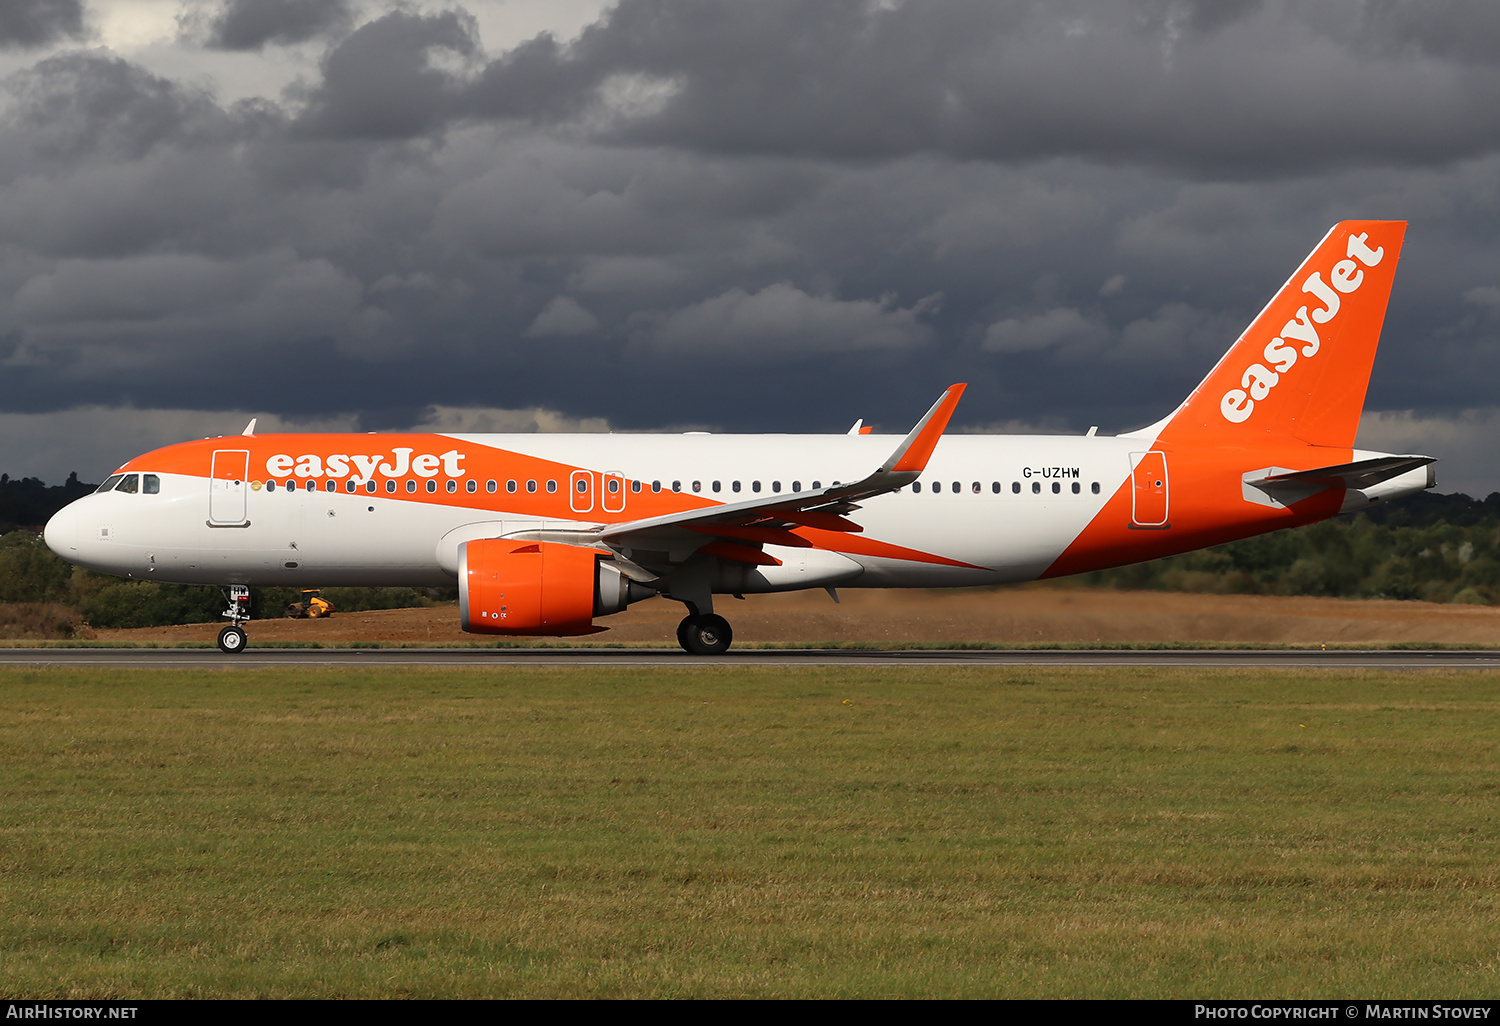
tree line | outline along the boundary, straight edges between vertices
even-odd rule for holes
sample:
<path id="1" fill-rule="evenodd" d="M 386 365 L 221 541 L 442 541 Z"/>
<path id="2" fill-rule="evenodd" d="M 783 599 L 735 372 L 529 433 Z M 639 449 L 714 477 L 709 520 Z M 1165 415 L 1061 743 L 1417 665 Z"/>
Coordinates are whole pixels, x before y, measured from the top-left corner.
<path id="1" fill-rule="evenodd" d="M 1301 528 L 1281 531 L 1146 563 L 1079 576 L 1079 584 L 1123 589 L 1410 600 L 1490 605 L 1500 601 L 1500 492 L 1479 501 L 1461 493 L 1443 495 L 1424 492 Z"/>

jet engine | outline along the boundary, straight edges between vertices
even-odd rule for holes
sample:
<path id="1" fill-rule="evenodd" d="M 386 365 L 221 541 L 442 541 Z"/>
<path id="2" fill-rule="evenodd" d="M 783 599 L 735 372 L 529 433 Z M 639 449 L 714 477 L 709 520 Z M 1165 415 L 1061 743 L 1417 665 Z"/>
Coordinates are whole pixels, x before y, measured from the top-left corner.
<path id="1" fill-rule="evenodd" d="M 625 578 L 614 565 L 600 561 L 601 550 L 555 543 L 499 539 L 483 539 L 462 543 L 458 549 L 461 626 L 464 631 L 482 634 L 572 636 L 606 630 L 593 624 L 592 617 L 622 611 L 630 601 L 656 594 Z"/>

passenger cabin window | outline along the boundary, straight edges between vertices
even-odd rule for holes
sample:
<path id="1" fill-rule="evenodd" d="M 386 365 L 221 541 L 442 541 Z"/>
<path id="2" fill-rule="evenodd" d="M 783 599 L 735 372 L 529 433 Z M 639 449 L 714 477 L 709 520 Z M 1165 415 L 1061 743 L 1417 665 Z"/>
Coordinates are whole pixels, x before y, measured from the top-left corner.
<path id="1" fill-rule="evenodd" d="M 486 482 L 486 491 L 492 494 L 497 492 L 498 485 L 496 480 L 491 479 Z"/>
<path id="2" fill-rule="evenodd" d="M 449 479 L 446 484 L 446 491 L 449 493 L 453 493 L 457 491 L 457 480 Z"/>
<path id="3" fill-rule="evenodd" d="M 922 486 L 920 481 L 914 481 L 911 486 L 913 493 L 920 493 L 922 490 Z"/>
<path id="4" fill-rule="evenodd" d="M 367 493 L 374 493 L 377 489 L 377 485 L 375 481 L 372 480 L 365 483 L 365 489 Z"/>
<path id="5" fill-rule="evenodd" d="M 160 490 L 160 480 L 158 475 L 150 474 L 143 475 L 143 492 L 146 494 L 159 494 Z"/>
<path id="6" fill-rule="evenodd" d="M 780 493 L 781 489 L 781 483 L 778 479 L 778 481 L 773 481 L 771 485 L 771 489 L 773 493 Z"/>
<path id="7" fill-rule="evenodd" d="M 995 480 L 992 484 L 992 493 L 997 494 L 1001 493 L 1001 483 Z"/>
<path id="8" fill-rule="evenodd" d="M 477 481 L 470 479 L 466 484 L 466 490 L 470 493 L 477 492 Z"/>
<path id="9" fill-rule="evenodd" d="M 982 489 L 980 482 L 976 481 L 972 483 L 971 489 L 974 494 L 980 494 Z"/>
<path id="10" fill-rule="evenodd" d="M 432 479 L 428 479 L 426 482 L 426 489 L 428 493 L 435 493 L 437 489 L 437 485 L 436 481 Z"/>
<path id="11" fill-rule="evenodd" d="M 273 480 L 269 480 L 265 482 L 265 487 L 268 492 L 274 492 L 276 489 L 276 482 Z"/>
<path id="12" fill-rule="evenodd" d="M 692 482 L 691 487 L 693 492 L 697 493 L 701 492 L 701 481 L 696 480 Z"/>
<path id="13" fill-rule="evenodd" d="M 818 490 L 822 488 L 821 482 L 815 480 L 812 483 L 811 488 L 814 490 Z"/>
<path id="14" fill-rule="evenodd" d="M 547 491 L 554 494 L 557 490 L 557 483 L 554 479 L 547 482 Z"/>
<path id="15" fill-rule="evenodd" d="M 613 494 L 619 492 L 620 488 L 619 481 L 611 478 L 607 483 L 607 491 Z"/>
<path id="16" fill-rule="evenodd" d="M 528 493 L 535 493 L 537 490 L 537 482 L 534 480 L 528 480 L 526 483 L 526 489 Z"/>
<path id="17" fill-rule="evenodd" d="M 801 482 L 794 480 L 791 485 L 791 489 L 793 493 L 800 492 L 801 490 Z"/>
<path id="18" fill-rule="evenodd" d="M 952 484 L 952 491 L 955 495 L 961 493 L 961 483 L 955 480 Z"/>
<path id="19" fill-rule="evenodd" d="M 739 493 L 741 490 L 741 482 L 736 480 L 731 485 L 731 490 L 736 493 Z"/>
<path id="20" fill-rule="evenodd" d="M 395 493 L 397 486 L 396 481 L 386 481 L 386 489 L 387 493 Z M 428 483 L 431 485 L 432 481 Z"/>
<path id="21" fill-rule="evenodd" d="M 635 493 L 640 493 L 642 489 L 642 483 L 638 480 L 631 481 L 631 490 Z M 659 485 L 656 489 L 659 490 Z"/>
<path id="22" fill-rule="evenodd" d="M 124 475 L 114 475 L 109 477 L 96 489 L 96 493 L 103 493 L 113 490 L 117 484 L 121 481 Z"/>
<path id="23" fill-rule="evenodd" d="M 1041 487 L 1040 482 L 1033 481 L 1032 484 L 1032 490 L 1033 494 L 1039 494 L 1041 491 Z"/>
<path id="24" fill-rule="evenodd" d="M 713 492 L 717 493 L 721 490 L 721 486 L 720 482 L 716 480 L 717 481 L 713 481 L 711 486 Z M 735 490 L 738 491 L 737 487 Z"/>
<path id="25" fill-rule="evenodd" d="M 1096 495 L 1100 493 L 1100 484 L 1097 482 L 1093 482 L 1091 485 L 1091 492 Z"/>
<path id="26" fill-rule="evenodd" d="M 357 482 L 351 480 L 346 483 L 346 492 L 351 493 L 355 492 L 357 488 Z"/>
<path id="27" fill-rule="evenodd" d="M 1071 490 L 1074 495 L 1081 493 L 1081 484 L 1075 481 L 1071 485 Z"/>
<path id="28" fill-rule="evenodd" d="M 406 491 L 409 493 L 414 493 L 417 488 L 416 481 L 409 479 L 406 482 Z"/>
<path id="29" fill-rule="evenodd" d="M 761 482 L 757 480 L 752 482 L 751 488 L 752 492 L 757 493 L 761 492 Z"/>
<path id="30" fill-rule="evenodd" d="M 136 474 L 129 474 L 124 476 L 116 487 L 117 491 L 133 494 L 139 492 L 139 476 Z"/>
<path id="31" fill-rule="evenodd" d="M 514 480 L 508 480 L 506 484 L 506 489 L 508 493 L 515 493 L 517 490 L 517 482 Z"/>
<path id="32" fill-rule="evenodd" d="M 1061 491 L 1061 487 L 1059 482 L 1054 481 L 1052 484 L 1052 490 L 1053 494 L 1059 494 Z"/>
<path id="33" fill-rule="evenodd" d="M 674 480 L 671 487 L 673 492 L 681 492 L 681 482 L 678 480 Z"/>
<path id="34" fill-rule="evenodd" d="M 1021 491 L 1021 485 L 1019 481 L 1017 481 L 1012 483 L 1012 494 L 1019 494 Z"/>
<path id="35" fill-rule="evenodd" d="M 661 484 L 660 480 L 654 480 L 651 484 L 651 488 L 654 493 L 659 493 L 661 490 Z"/>
<path id="36" fill-rule="evenodd" d="M 335 492 L 337 489 L 337 482 L 331 479 L 326 482 L 325 487 L 325 492 Z"/>

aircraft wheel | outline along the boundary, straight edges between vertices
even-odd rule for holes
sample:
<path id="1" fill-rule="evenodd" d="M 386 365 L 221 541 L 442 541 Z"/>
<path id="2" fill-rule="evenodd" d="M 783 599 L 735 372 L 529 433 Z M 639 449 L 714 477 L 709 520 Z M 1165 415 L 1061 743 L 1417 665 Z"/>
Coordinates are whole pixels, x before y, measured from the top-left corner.
<path id="1" fill-rule="evenodd" d="M 679 627 L 679 638 L 685 650 L 694 655 L 718 655 L 727 652 L 732 642 L 732 630 L 728 622 L 722 617 L 715 614 L 687 617 Z"/>
<path id="2" fill-rule="evenodd" d="M 238 654 L 244 650 L 248 641 L 247 633 L 237 625 L 225 626 L 218 636 L 218 646 L 222 652 L 229 654 Z"/>

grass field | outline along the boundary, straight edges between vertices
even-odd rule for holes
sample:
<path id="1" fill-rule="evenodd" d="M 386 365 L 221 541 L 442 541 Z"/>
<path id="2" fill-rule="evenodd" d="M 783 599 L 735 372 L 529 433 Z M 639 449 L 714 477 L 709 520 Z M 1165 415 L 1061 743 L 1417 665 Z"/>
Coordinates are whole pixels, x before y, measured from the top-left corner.
<path id="1" fill-rule="evenodd" d="M 1495 997 L 1500 963 L 1499 674 L 993 669 L 344 671 L 4 671 L 0 676 L 0 987 L 7 996 L 1226 996 Z"/>

